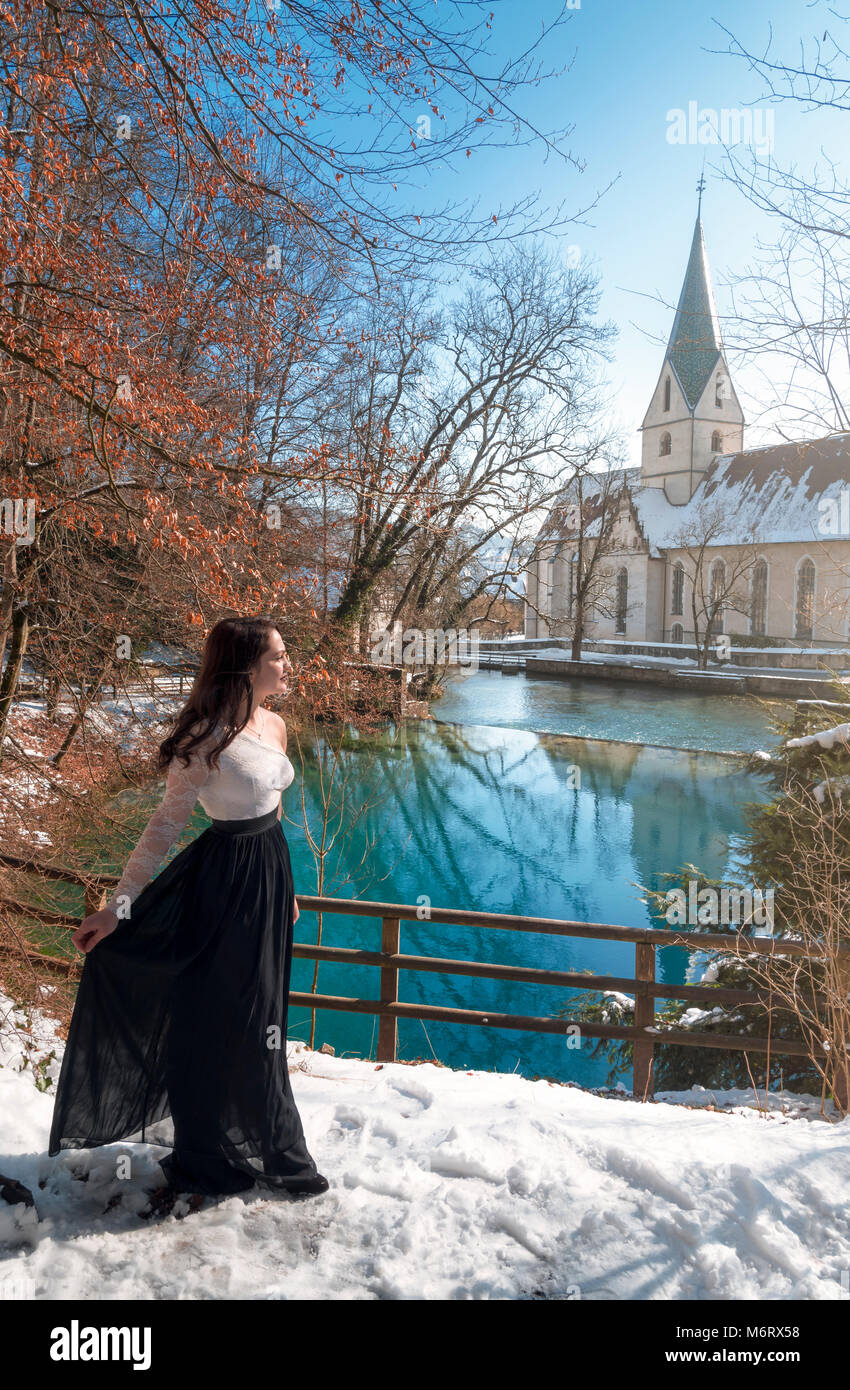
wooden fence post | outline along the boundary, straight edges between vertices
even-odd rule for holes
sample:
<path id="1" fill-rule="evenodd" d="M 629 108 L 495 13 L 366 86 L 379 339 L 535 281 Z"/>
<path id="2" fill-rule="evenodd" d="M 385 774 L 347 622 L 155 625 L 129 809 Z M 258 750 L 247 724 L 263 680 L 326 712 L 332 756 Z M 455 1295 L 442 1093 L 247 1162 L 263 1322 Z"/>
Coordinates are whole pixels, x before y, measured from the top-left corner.
<path id="1" fill-rule="evenodd" d="M 655 1014 L 655 997 L 639 989 L 639 981 L 655 982 L 655 944 L 635 943 L 635 978 L 636 982 L 634 1024 L 636 1031 L 653 1025 Z M 633 1046 L 633 1094 L 643 1100 L 652 1097 L 654 1092 L 653 1068 L 654 1052 L 654 1041 L 652 1035 L 636 1036 Z"/>
<path id="2" fill-rule="evenodd" d="M 380 1015 L 377 1054 L 377 1060 L 381 1062 L 392 1062 L 396 1060 L 397 1050 L 397 1020 L 395 1016 Z M 398 1003 L 398 968 L 394 965 L 380 967 L 380 1003 Z M 400 948 L 400 918 L 384 917 L 382 921 L 382 954 L 398 955 Z"/>

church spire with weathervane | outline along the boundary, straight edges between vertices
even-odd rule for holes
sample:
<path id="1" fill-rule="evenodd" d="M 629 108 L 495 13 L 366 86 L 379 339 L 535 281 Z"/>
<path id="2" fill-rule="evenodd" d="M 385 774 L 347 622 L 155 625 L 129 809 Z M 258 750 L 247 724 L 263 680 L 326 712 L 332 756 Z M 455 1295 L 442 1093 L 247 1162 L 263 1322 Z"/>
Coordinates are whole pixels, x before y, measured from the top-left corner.
<path id="1" fill-rule="evenodd" d="M 723 345 L 700 215 L 705 181 L 702 175 L 698 185 L 698 208 L 689 257 L 660 376 L 641 428 L 643 433 L 641 475 L 646 485 L 662 487 L 669 501 L 680 505 L 688 501 L 715 455 L 738 452 L 743 446 L 743 415 L 732 385 Z"/>

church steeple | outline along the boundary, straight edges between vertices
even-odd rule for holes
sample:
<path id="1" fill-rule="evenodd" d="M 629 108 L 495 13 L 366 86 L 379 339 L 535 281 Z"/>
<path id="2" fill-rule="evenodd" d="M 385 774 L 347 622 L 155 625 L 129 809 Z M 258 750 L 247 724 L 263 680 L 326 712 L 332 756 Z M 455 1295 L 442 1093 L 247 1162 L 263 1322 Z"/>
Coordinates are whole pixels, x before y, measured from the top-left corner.
<path id="1" fill-rule="evenodd" d="M 708 381 L 718 356 L 724 350 L 709 268 L 701 219 L 698 215 L 695 225 L 688 264 L 665 357 L 673 365 L 691 410 L 696 407 Z"/>
<path id="2" fill-rule="evenodd" d="M 662 487 L 671 503 L 687 503 L 714 455 L 738 452 L 743 446 L 743 415 L 732 385 L 724 350 L 709 267 L 701 216 L 701 203 L 704 180 L 700 178 L 699 203 L 689 257 L 661 373 L 641 428 L 643 432 L 641 475 L 646 484 Z"/>

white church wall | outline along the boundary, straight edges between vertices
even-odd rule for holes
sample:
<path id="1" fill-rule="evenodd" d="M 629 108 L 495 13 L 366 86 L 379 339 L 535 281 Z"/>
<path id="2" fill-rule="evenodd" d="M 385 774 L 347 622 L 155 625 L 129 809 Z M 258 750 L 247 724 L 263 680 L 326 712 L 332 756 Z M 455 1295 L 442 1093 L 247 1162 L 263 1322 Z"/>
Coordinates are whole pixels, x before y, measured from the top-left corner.
<path id="1" fill-rule="evenodd" d="M 650 486 L 662 486 L 667 472 L 681 466 L 681 461 L 690 455 L 691 415 L 683 393 L 671 368 L 665 363 L 643 423 L 641 472 L 644 482 Z M 665 455 L 660 453 L 662 437 L 670 433 L 670 453 Z M 670 410 L 664 410 L 665 381 L 670 378 Z"/>
<path id="2" fill-rule="evenodd" d="M 537 564 L 530 564 L 526 571 L 526 595 L 524 609 L 524 634 L 528 637 L 538 637 L 538 619 L 536 610 L 538 605 L 538 587 Z"/>
<path id="3" fill-rule="evenodd" d="M 611 553 L 605 557 L 604 566 L 608 576 L 606 609 L 611 611 L 598 611 L 593 613 L 586 633 L 588 637 L 599 637 L 644 639 L 646 633 L 647 611 L 647 557 L 645 553 L 631 553 L 623 551 Z M 617 573 L 624 568 L 627 575 L 627 605 L 625 631 L 618 627 L 616 609 Z"/>
<path id="4" fill-rule="evenodd" d="M 729 454 L 741 451 L 743 447 L 744 422 L 742 410 L 736 396 L 726 364 L 721 357 L 718 365 L 712 373 L 694 412 L 694 443 L 693 452 L 694 468 L 700 473 L 707 468 L 716 453 Z M 712 448 L 712 436 L 717 430 L 721 435 L 721 448 Z M 715 404 L 719 377 L 721 385 L 721 405 Z"/>
<path id="5" fill-rule="evenodd" d="M 800 564 L 807 556 L 815 566 L 814 605 L 812 643 L 827 646 L 846 643 L 850 634 L 850 543 L 850 539 L 831 542 L 828 546 L 819 541 L 759 545 L 756 553 L 768 564 L 766 623 L 766 636 L 786 641 L 791 645 L 802 640 L 796 633 L 797 578 Z M 669 637 L 673 623 L 681 622 L 687 640 L 692 640 L 691 585 L 687 576 L 692 566 L 685 552 L 670 551 L 665 599 L 665 636 Z M 672 564 L 680 557 L 685 568 L 683 616 L 672 614 Z M 723 629 L 727 634 L 750 635 L 750 614 L 729 607 L 724 612 Z M 710 549 L 708 565 L 716 558 L 724 558 L 729 574 L 744 552 L 743 547 L 718 547 Z M 750 572 L 738 586 L 745 608 L 750 600 Z M 750 559 L 753 553 L 747 549 L 746 554 Z"/>
<path id="6" fill-rule="evenodd" d="M 647 558 L 646 566 L 645 640 L 657 640 L 661 635 L 663 620 L 665 569 L 664 561 Z"/>

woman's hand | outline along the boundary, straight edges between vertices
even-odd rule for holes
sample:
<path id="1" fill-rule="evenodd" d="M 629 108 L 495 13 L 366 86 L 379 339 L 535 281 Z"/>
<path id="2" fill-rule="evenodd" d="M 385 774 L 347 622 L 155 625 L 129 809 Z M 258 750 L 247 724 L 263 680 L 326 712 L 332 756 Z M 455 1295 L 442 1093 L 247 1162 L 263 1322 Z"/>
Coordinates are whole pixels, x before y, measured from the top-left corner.
<path id="1" fill-rule="evenodd" d="M 72 934 L 71 941 L 86 954 L 101 940 L 112 933 L 118 925 L 119 918 L 111 909 L 103 908 L 83 918 L 79 928 Z"/>
<path id="2" fill-rule="evenodd" d="M 293 900 L 294 905 L 293 924 L 294 925 L 300 915 L 300 910 L 297 903 L 297 900 Z"/>

